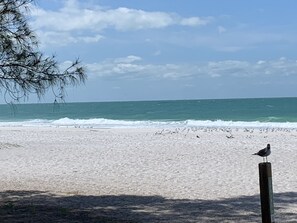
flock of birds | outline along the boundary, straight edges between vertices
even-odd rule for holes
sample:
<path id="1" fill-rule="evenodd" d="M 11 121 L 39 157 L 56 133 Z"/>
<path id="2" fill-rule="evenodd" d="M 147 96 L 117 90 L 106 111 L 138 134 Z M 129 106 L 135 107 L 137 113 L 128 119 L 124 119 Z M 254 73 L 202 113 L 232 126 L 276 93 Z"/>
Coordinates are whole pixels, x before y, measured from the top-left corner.
<path id="1" fill-rule="evenodd" d="M 225 132 L 228 139 L 230 139 L 234 138 L 234 136 L 231 131 L 235 129 L 226 128 L 200 128 L 194 127 L 190 128 L 186 127 L 184 128 L 177 128 L 173 130 L 171 129 L 163 129 L 159 131 L 155 132 L 155 135 L 179 134 L 183 133 L 186 137 L 187 133 L 201 131 L 205 132 L 209 132 L 218 131 Z M 293 130 L 297 131 L 297 129 L 287 129 L 275 128 L 255 129 L 249 129 L 247 128 L 242 131 L 250 133 L 254 133 L 255 130 L 258 130 L 258 133 L 279 132 L 290 132 Z M 252 154 L 253 155 L 257 155 L 261 157 L 263 157 L 263 162 L 268 162 L 267 156 L 268 157 L 271 153 L 271 148 L 270 144 L 267 144 L 267 146 L 256 153 Z M 196 138 L 200 138 L 200 136 L 196 134 Z M 236 128 L 235 131 L 240 131 Z"/>
<path id="2" fill-rule="evenodd" d="M 166 135 L 179 134 L 183 134 L 186 136 L 187 134 L 199 131 L 212 133 L 210 132 L 225 132 L 226 134 L 226 138 L 230 139 L 234 138 L 233 131 L 238 132 L 240 128 L 217 127 L 182 127 L 184 128 L 180 128 L 170 129 L 172 128 L 167 129 L 163 129 L 155 132 L 155 135 L 161 135 L 165 136 Z M 271 132 L 287 132 L 296 131 L 297 133 L 297 129 L 277 128 L 245 128 L 244 127 L 243 132 L 252 134 L 254 133 L 258 133 L 263 134 Z M 198 136 L 197 134 L 197 138 L 201 138 Z"/>

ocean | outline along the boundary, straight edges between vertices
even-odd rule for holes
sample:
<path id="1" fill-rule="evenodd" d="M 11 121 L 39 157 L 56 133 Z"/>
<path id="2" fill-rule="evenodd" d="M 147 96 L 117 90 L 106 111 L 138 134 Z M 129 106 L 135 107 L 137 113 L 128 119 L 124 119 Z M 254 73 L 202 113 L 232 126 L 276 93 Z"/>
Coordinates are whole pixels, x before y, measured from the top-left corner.
<path id="1" fill-rule="evenodd" d="M 169 127 L 260 127 L 297 128 L 297 98 L 260 98 L 258 99 L 227 99 L 205 100 L 142 101 L 120 102 L 100 102 L 78 103 L 46 104 L 16 104 L 13 106 L 6 104 L 0 105 L 0 126 L 53 126 L 74 127 L 97 128 L 121 128 L 158 127 L 162 128 Z"/>

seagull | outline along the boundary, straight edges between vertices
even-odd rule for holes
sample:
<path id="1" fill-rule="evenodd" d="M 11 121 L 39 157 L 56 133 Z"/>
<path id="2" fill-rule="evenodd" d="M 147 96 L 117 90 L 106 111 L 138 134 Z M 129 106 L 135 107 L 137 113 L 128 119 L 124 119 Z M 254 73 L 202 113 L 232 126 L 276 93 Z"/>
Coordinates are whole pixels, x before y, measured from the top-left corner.
<path id="1" fill-rule="evenodd" d="M 266 158 L 266 162 L 268 162 L 267 157 L 268 156 L 271 154 L 270 145 L 271 144 L 267 144 L 267 146 L 263 149 L 262 149 L 256 153 L 252 154 L 254 155 L 258 155 L 262 157 L 263 157 L 263 162 L 265 162 L 265 158 Z"/>

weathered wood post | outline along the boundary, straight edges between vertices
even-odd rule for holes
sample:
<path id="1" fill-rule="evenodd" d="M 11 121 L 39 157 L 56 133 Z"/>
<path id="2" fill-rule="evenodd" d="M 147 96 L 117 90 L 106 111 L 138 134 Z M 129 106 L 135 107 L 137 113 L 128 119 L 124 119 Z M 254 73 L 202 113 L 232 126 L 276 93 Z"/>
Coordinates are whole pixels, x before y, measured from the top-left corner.
<path id="1" fill-rule="evenodd" d="M 262 219 L 262 223 L 274 223 L 274 212 L 273 195 L 272 180 L 272 176 L 271 163 L 269 162 L 262 162 L 264 163 L 259 163 L 259 173 L 260 189 L 261 207 Z"/>

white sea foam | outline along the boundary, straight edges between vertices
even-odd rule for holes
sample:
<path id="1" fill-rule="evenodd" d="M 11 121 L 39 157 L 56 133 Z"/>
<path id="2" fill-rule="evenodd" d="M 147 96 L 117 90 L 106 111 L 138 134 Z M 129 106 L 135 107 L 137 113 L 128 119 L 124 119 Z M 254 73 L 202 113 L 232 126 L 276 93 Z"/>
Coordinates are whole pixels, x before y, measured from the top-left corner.
<path id="1" fill-rule="evenodd" d="M 0 122 L 0 126 L 22 126 L 27 127 L 32 126 L 63 127 L 69 127 L 92 128 L 159 128 L 182 127 L 227 127 L 234 128 L 232 127 L 247 128 L 297 128 L 297 122 L 288 122 L 284 123 L 280 122 L 261 122 L 255 121 L 251 122 L 237 121 L 226 121 L 218 120 L 214 121 L 206 120 L 193 120 L 177 121 L 167 120 L 153 121 L 149 120 L 145 121 L 121 120 L 115 120 L 99 118 L 97 119 L 77 119 L 63 118 L 56 120 L 49 120 L 37 119 L 24 121 L 14 122 Z"/>

